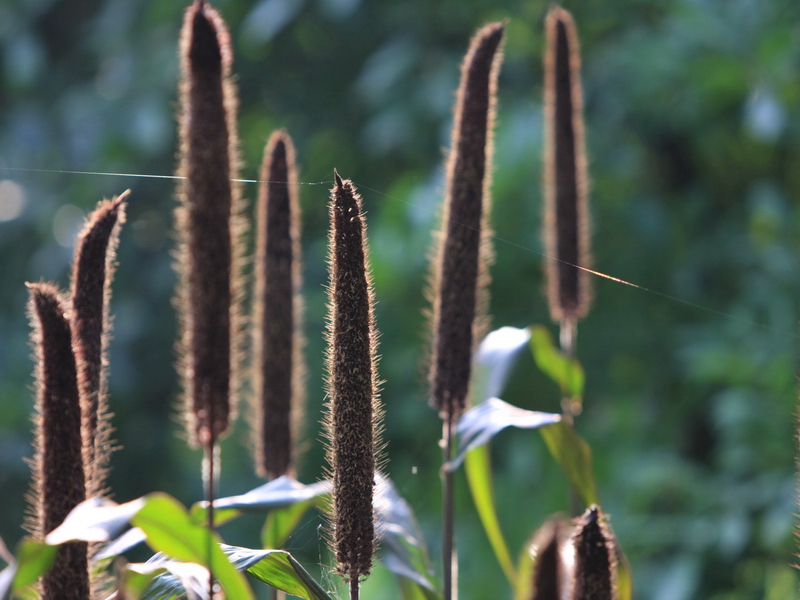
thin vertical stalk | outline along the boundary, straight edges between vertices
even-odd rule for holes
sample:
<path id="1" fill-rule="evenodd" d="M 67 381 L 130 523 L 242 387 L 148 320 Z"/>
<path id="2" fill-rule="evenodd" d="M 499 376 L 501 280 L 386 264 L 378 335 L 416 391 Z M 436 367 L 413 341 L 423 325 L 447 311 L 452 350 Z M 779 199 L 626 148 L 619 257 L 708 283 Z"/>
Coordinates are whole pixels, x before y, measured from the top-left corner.
<path id="1" fill-rule="evenodd" d="M 370 573 L 375 545 L 375 532 L 373 499 L 376 473 L 382 451 L 379 422 L 382 412 L 378 397 L 377 368 L 377 332 L 374 326 L 372 282 L 368 262 L 365 225 L 361 200 L 350 180 L 343 181 L 335 172 L 335 183 L 331 196 L 330 260 L 327 371 L 328 412 L 325 418 L 328 458 L 333 484 L 332 494 L 333 510 L 331 535 L 337 563 L 337 572 L 348 580 L 351 600 L 358 600 L 359 581 Z"/>
<path id="2" fill-rule="evenodd" d="M 492 23 L 480 29 L 472 39 L 461 70 L 461 80 L 456 102 L 450 155 L 447 166 L 447 187 L 444 204 L 443 227 L 433 268 L 432 285 L 433 309 L 432 313 L 433 345 L 430 376 L 431 390 L 431 405 L 437 408 L 444 421 L 443 432 L 444 463 L 452 459 L 454 423 L 466 407 L 475 344 L 485 326 L 488 300 L 488 265 L 491 259 L 490 234 L 488 222 L 493 123 L 495 111 L 497 78 L 501 60 L 500 46 L 503 38 L 504 23 Z M 456 560 L 454 533 L 453 477 L 444 469 L 443 474 L 443 563 L 445 600 L 451 600 L 457 586 L 455 582 Z"/>
<path id="3" fill-rule="evenodd" d="M 34 536 L 41 538 L 62 523 L 71 510 L 86 498 L 85 466 L 83 462 L 80 404 L 76 364 L 72 346 L 72 326 L 69 308 L 55 286 L 43 283 L 29 284 L 30 293 L 29 312 L 33 329 L 33 342 L 36 358 L 36 407 L 34 439 L 35 453 L 33 463 L 32 518 L 28 525 Z M 87 543 L 72 543 L 59 547 L 54 564 L 41 580 L 40 592 L 42 600 L 88 600 L 90 594 L 87 548 Z"/>

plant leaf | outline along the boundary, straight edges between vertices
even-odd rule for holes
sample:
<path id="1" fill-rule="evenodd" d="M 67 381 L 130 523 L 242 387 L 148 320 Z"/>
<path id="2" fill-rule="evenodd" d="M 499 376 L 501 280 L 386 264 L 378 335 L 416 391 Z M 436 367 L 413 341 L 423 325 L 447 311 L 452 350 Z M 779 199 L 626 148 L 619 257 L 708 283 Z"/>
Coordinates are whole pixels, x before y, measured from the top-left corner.
<path id="1" fill-rule="evenodd" d="M 132 548 L 145 541 L 148 536 L 139 528 L 135 527 L 126 531 L 116 539 L 112 541 L 94 556 L 94 560 L 97 561 L 115 557 L 120 555 Z"/>
<path id="2" fill-rule="evenodd" d="M 575 399 L 582 398 L 585 378 L 582 366 L 576 359 L 565 356 L 555 345 L 549 331 L 543 326 L 535 325 L 531 327 L 530 343 L 535 361 L 540 370 L 553 380 L 559 387 L 563 396 Z"/>
<path id="3" fill-rule="evenodd" d="M 12 592 L 17 593 L 21 592 L 24 588 L 33 583 L 51 566 L 56 557 L 57 547 L 48 545 L 43 542 L 35 540 L 29 537 L 24 537 L 17 548 L 16 568 L 13 577 Z"/>
<path id="4" fill-rule="evenodd" d="M 630 563 L 618 544 L 615 547 L 617 558 L 617 571 L 616 573 L 617 579 L 616 583 L 617 587 L 617 596 L 618 600 L 632 600 L 633 596 L 633 584 Z"/>
<path id="5" fill-rule="evenodd" d="M 482 341 L 475 354 L 471 388 L 472 404 L 476 405 L 491 397 L 500 396 L 503 391 L 514 360 L 530 339 L 530 331 L 526 328 L 503 327 L 488 334 Z"/>
<path id="6" fill-rule="evenodd" d="M 510 584 L 514 587 L 516 580 L 516 575 L 508 547 L 501 530 L 492 493 L 492 476 L 490 463 L 489 448 L 485 446 L 480 446 L 468 452 L 466 456 L 465 470 L 473 501 L 498 562 Z"/>
<path id="7" fill-rule="evenodd" d="M 128 526 L 131 519 L 145 504 L 145 498 L 140 498 L 121 505 L 105 498 L 95 497 L 86 500 L 77 505 L 67 516 L 63 523 L 45 537 L 45 543 L 52 545 L 58 545 L 70 541 L 105 542 L 115 538 Z"/>
<path id="8" fill-rule="evenodd" d="M 424 539 L 411 507 L 399 493 L 391 480 L 379 474 L 376 479 L 376 522 L 379 532 L 381 555 L 381 561 L 386 568 L 399 577 L 407 580 L 419 588 L 424 597 L 431 600 L 441 598 L 437 580 L 431 567 L 428 553 L 424 543 Z"/>
<path id="9" fill-rule="evenodd" d="M 596 486 L 593 474 L 591 450 L 588 444 L 575 432 L 574 427 L 563 421 L 558 423 L 540 428 L 540 432 L 550 452 L 568 478 L 586 506 L 599 503 Z"/>
<path id="10" fill-rule="evenodd" d="M 457 426 L 458 440 L 458 448 L 455 457 L 444 467 L 451 470 L 457 469 L 469 451 L 487 443 L 499 432 L 508 427 L 514 427 L 522 429 L 533 429 L 560 422 L 561 418 L 559 414 L 525 410 L 509 404 L 498 398 L 493 397 L 470 409 L 459 420 Z"/>
<path id="11" fill-rule="evenodd" d="M 303 484 L 288 476 L 284 475 L 244 494 L 214 500 L 214 510 L 233 509 L 244 511 L 260 512 L 292 505 L 296 503 L 313 499 L 330 491 L 330 482 L 324 481 L 309 485 Z M 197 510 L 204 510 L 207 506 L 207 501 L 195 503 L 192 511 L 194 516 Z"/>
<path id="12" fill-rule="evenodd" d="M 281 550 L 259 550 L 223 545 L 222 548 L 232 564 L 238 569 L 247 571 L 250 575 L 275 588 L 307 600 L 332 600 L 328 594 L 288 552 Z"/>
<path id="13" fill-rule="evenodd" d="M 244 600 L 252 600 L 254 596 L 245 579 L 232 565 L 221 550 L 216 536 L 201 525 L 194 523 L 188 512 L 177 500 L 163 493 L 155 493 L 147 496 L 145 504 L 131 520 L 132 524 L 142 529 L 147 535 L 147 542 L 152 548 L 180 561 L 201 565 L 210 569 L 229 597 Z"/>
<path id="14" fill-rule="evenodd" d="M 267 516 L 261 534 L 261 541 L 264 548 L 276 549 L 281 547 L 295 529 L 303 516 L 312 505 L 312 500 L 297 503 L 292 505 L 270 511 Z"/>

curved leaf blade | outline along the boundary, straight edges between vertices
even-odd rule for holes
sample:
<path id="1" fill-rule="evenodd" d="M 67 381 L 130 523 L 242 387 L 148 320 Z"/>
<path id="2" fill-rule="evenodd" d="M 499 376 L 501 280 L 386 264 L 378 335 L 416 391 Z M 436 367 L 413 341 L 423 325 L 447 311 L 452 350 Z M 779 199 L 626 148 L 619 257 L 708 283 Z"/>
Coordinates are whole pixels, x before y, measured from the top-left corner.
<path id="1" fill-rule="evenodd" d="M 534 429 L 560 422 L 562 418 L 559 414 L 525 410 L 514 406 L 498 398 L 493 397 L 470 409 L 459 420 L 457 426 L 458 440 L 458 447 L 455 457 L 444 467 L 454 471 L 463 461 L 468 452 L 487 443 L 498 433 L 508 427 L 514 427 L 522 429 Z"/>
<path id="2" fill-rule="evenodd" d="M 535 361 L 540 370 L 544 373 L 558 385 L 563 396 L 575 399 L 582 398 L 584 389 L 585 375 L 582 367 L 576 359 L 565 356 L 555 345 L 550 332 L 543 326 L 534 324 L 531 328 L 530 344 Z"/>
<path id="3" fill-rule="evenodd" d="M 591 450 L 589 446 L 575 431 L 574 427 L 565 421 L 543 427 L 539 430 L 551 454 L 555 459 L 587 507 L 592 504 L 600 504 L 593 472 Z"/>

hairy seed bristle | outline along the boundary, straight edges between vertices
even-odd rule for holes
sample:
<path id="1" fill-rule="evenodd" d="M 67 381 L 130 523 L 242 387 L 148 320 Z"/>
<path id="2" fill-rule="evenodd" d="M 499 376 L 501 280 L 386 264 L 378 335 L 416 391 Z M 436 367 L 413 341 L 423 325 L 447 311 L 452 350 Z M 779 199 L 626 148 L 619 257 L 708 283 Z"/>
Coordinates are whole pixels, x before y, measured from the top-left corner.
<path id="1" fill-rule="evenodd" d="M 300 214 L 294 146 L 288 134 L 283 130 L 274 132 L 265 149 L 256 215 L 255 289 L 253 341 L 254 425 L 257 470 L 261 476 L 270 479 L 294 472 L 294 456 L 304 397 L 305 366 L 303 362 L 301 325 Z"/>
<path id="2" fill-rule="evenodd" d="M 325 423 L 328 445 L 327 454 L 333 485 L 332 498 L 333 510 L 331 535 L 339 573 L 353 584 L 370 573 L 375 543 L 373 496 L 377 469 L 380 465 L 381 450 L 379 421 L 381 412 L 378 396 L 377 367 L 377 332 L 374 326 L 372 285 L 366 243 L 366 231 L 361 199 L 351 181 L 341 179 L 337 172 L 330 202 L 329 299 L 327 369 L 327 412 Z"/>
<path id="3" fill-rule="evenodd" d="M 592 504 L 575 522 L 572 540 L 574 545 L 575 561 L 573 600 L 612 600 L 616 599 L 615 580 L 616 558 L 613 535 L 598 507 Z"/>
<path id="4" fill-rule="evenodd" d="M 557 600 L 561 598 L 562 581 L 563 573 L 562 545 L 564 541 L 564 524 L 560 518 L 552 518 L 545 522 L 536 533 L 531 544 L 531 552 L 534 562 L 534 566 L 530 600 Z"/>
<path id="5" fill-rule="evenodd" d="M 588 273 L 576 267 L 590 267 L 587 160 L 585 151 L 579 45 L 576 29 L 570 13 L 555 5 L 549 12 L 546 19 L 545 90 L 545 163 L 544 194 L 545 198 L 544 233 L 546 252 L 545 266 L 549 306 L 553 321 L 578 320 L 588 312 L 591 300 Z"/>
<path id="6" fill-rule="evenodd" d="M 71 279 L 71 302 L 73 317 L 74 344 L 81 403 L 84 459 L 87 469 L 87 496 L 93 497 L 104 493 L 111 442 L 111 428 L 107 397 L 106 366 L 106 353 L 110 328 L 109 305 L 120 226 L 125 220 L 126 199 L 129 191 L 111 199 L 100 202 L 88 219 L 78 239 Z"/>
<path id="7" fill-rule="evenodd" d="M 30 291 L 29 313 L 33 330 L 32 338 L 35 352 L 36 410 L 34 421 L 34 434 L 33 485 L 30 497 L 32 504 L 28 528 L 39 539 L 61 524 L 72 509 L 86 498 L 86 484 L 82 450 L 81 415 L 76 364 L 72 346 L 72 329 L 68 305 L 55 286 L 44 283 L 28 284 Z M 40 590 L 42 600 L 89 600 L 89 583 L 87 545 L 83 543 L 72 543 L 59 547 L 54 565 L 41 579 Z"/>
<path id="8" fill-rule="evenodd" d="M 180 366 L 185 397 L 185 414 L 190 443 L 195 446 L 212 444 L 227 430 L 233 415 L 238 388 L 237 371 L 241 339 L 239 263 L 243 225 L 239 187 L 231 181 L 237 178 L 238 158 L 236 131 L 236 92 L 231 80 L 231 50 L 228 32 L 220 16 L 208 3 L 196 2 L 186 10 L 180 43 L 182 74 L 180 90 L 180 156 L 178 175 L 183 178 L 178 193 L 179 205 L 175 212 L 179 243 L 177 266 L 180 276 L 178 303 L 181 323 Z"/>
<path id="9" fill-rule="evenodd" d="M 488 265 L 492 257 L 488 219 L 490 196 L 492 137 L 495 110 L 497 81 L 502 55 L 499 49 L 503 37 L 504 23 L 493 23 L 482 28 L 473 37 L 462 67 L 461 80 L 457 96 L 451 146 L 447 168 L 447 183 L 441 232 L 433 268 L 431 294 L 433 299 L 432 328 L 434 337 L 430 371 L 431 403 L 443 415 L 457 416 L 466 407 L 474 346 L 485 326 L 488 301 L 487 288 L 489 280 Z"/>

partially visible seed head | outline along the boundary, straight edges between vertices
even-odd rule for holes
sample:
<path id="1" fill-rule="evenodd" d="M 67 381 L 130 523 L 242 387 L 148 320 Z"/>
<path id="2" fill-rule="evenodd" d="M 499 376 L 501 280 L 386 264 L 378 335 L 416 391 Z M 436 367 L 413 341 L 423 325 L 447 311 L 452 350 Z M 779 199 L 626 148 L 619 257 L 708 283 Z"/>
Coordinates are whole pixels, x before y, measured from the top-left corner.
<path id="1" fill-rule="evenodd" d="M 377 367 L 377 333 L 374 326 L 372 285 L 368 262 L 365 226 L 361 200 L 351 181 L 341 179 L 337 172 L 330 202 L 330 267 L 327 373 L 328 413 L 325 420 L 328 443 L 328 460 L 333 481 L 333 512 L 331 533 L 339 573 L 353 582 L 370 574 L 375 542 L 373 496 L 377 466 L 380 462 L 381 446 L 379 442 L 381 409 L 378 398 Z"/>
<path id="2" fill-rule="evenodd" d="M 575 24 L 569 12 L 557 6 L 552 6 L 546 18 L 545 88 L 545 166 L 544 189 L 545 203 L 544 234 L 546 253 L 545 265 L 550 313 L 555 322 L 567 319 L 575 321 L 587 313 L 591 300 L 588 273 L 576 267 L 590 267 L 587 160 L 585 151 L 579 45 Z"/>
<path id="3" fill-rule="evenodd" d="M 462 67 L 461 81 L 457 98 L 450 154 L 447 166 L 447 188 L 445 197 L 442 230 L 432 274 L 433 320 L 433 348 L 430 373 L 431 403 L 443 415 L 457 416 L 464 410 L 468 396 L 472 357 L 476 341 L 485 327 L 487 307 L 488 264 L 491 260 L 490 233 L 488 222 L 492 140 L 497 80 L 502 56 L 499 50 L 503 37 L 504 23 L 493 23 L 482 28 L 474 35 Z"/>
<path id="4" fill-rule="evenodd" d="M 186 10 L 181 37 L 181 62 L 183 74 L 180 91 L 180 159 L 178 170 L 181 181 L 176 219 L 179 244 L 177 266 L 180 276 L 178 303 L 181 323 L 180 366 L 186 402 L 185 414 L 190 441 L 194 446 L 214 443 L 227 429 L 232 416 L 238 384 L 236 376 L 241 326 L 239 307 L 240 282 L 238 261 L 243 224 L 238 187 L 231 182 L 237 177 L 238 145 L 236 134 L 236 92 L 230 79 L 231 55 L 229 35 L 219 14 L 205 2 L 196 2 Z"/>
<path id="5" fill-rule="evenodd" d="M 301 325 L 300 218 L 294 150 L 291 139 L 285 131 L 276 131 L 270 138 L 265 151 L 257 206 L 254 321 L 253 337 L 255 405 L 253 410 L 257 469 L 261 476 L 271 479 L 293 472 L 294 449 L 300 422 L 304 395 L 305 366 L 303 362 Z"/>
<path id="6" fill-rule="evenodd" d="M 557 600 L 561 599 L 562 581 L 565 571 L 562 554 L 562 545 L 565 541 L 565 529 L 564 524 L 560 518 L 552 518 L 545 522 L 535 534 L 530 549 L 534 563 L 530 600 Z"/>
<path id="7" fill-rule="evenodd" d="M 576 519 L 572 538 L 574 547 L 575 559 L 573 600 L 612 600 L 616 598 L 615 580 L 616 558 L 614 537 L 605 520 L 605 516 L 595 504 L 588 508 L 584 514 Z"/>
<path id="8" fill-rule="evenodd" d="M 28 284 L 30 291 L 29 313 L 33 329 L 32 339 L 35 351 L 36 409 L 34 420 L 34 432 L 33 487 L 30 495 L 31 517 L 27 524 L 29 530 L 39 539 L 61 524 L 70 511 L 87 497 L 82 448 L 81 416 L 76 365 L 72 347 L 72 332 L 68 305 L 55 286 L 44 283 Z M 74 543 L 60 547 L 54 564 L 41 580 L 41 600 L 89 600 L 89 588 L 87 548 L 86 543 Z"/>
<path id="9" fill-rule="evenodd" d="M 109 306 L 120 226 L 125 220 L 126 199 L 129 191 L 117 197 L 100 202 L 88 219 L 78 239 L 72 273 L 71 300 L 74 323 L 73 331 L 82 411 L 84 460 L 87 467 L 87 492 L 90 497 L 104 493 L 110 448 L 111 425 L 108 409 L 105 357 L 110 327 Z"/>

